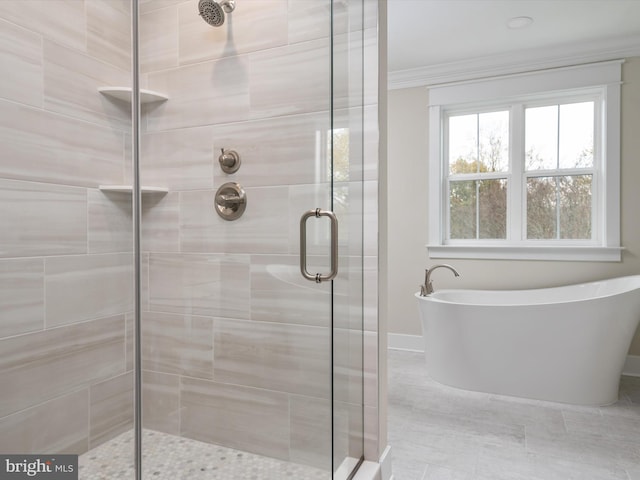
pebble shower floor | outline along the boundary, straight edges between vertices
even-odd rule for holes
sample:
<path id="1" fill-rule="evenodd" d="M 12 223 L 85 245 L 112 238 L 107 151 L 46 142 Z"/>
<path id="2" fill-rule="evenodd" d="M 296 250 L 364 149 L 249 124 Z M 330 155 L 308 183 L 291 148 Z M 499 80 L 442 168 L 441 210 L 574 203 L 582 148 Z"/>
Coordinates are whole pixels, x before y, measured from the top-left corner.
<path id="1" fill-rule="evenodd" d="M 155 480 L 284 480 L 288 479 L 305 480 L 326 480 L 330 478 L 330 473 L 326 471 L 194 440 L 149 430 L 143 430 L 143 479 Z M 134 441 L 133 431 L 128 431 L 89 451 L 79 457 L 79 480 L 126 480 L 135 478 L 133 461 Z"/>

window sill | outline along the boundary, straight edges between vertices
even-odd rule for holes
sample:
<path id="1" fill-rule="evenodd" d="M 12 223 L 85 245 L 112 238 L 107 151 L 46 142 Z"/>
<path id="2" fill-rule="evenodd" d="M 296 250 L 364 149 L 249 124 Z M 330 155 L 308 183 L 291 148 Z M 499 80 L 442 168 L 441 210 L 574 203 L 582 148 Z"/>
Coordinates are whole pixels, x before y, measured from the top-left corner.
<path id="1" fill-rule="evenodd" d="M 620 262 L 623 247 L 570 246 L 503 246 L 489 245 L 479 246 L 457 245 L 427 245 L 428 253 L 430 258 L 486 259 L 513 260 L 538 260 L 561 261 L 587 261 Z"/>

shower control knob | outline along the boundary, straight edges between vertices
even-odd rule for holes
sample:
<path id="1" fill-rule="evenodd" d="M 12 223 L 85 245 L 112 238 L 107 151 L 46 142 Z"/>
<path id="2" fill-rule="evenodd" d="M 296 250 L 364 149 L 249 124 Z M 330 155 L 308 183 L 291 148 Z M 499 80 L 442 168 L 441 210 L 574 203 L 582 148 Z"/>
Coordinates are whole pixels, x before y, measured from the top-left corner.
<path id="1" fill-rule="evenodd" d="M 240 168 L 240 157 L 236 151 L 232 150 L 226 150 L 222 147 L 221 152 L 222 152 L 218 159 L 221 168 L 224 172 L 229 174 L 234 173 Z"/>
<path id="2" fill-rule="evenodd" d="M 247 202 L 245 190 L 237 183 L 233 182 L 229 182 L 219 187 L 219 188 L 215 195 L 214 206 L 217 213 L 225 220 L 236 220 L 243 214 L 246 208 Z"/>

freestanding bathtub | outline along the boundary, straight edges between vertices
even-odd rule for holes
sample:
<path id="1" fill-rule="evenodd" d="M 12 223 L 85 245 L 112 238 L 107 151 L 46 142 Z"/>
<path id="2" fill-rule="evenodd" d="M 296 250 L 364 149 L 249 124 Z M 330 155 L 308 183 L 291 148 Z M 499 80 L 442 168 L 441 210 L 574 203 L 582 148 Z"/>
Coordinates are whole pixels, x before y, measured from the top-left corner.
<path id="1" fill-rule="evenodd" d="M 428 373 L 437 382 L 463 389 L 581 405 L 607 405 L 617 401 L 620 377 L 631 341 L 640 319 L 640 275 L 636 275 L 576 285 L 532 290 L 495 291 L 471 290 L 441 290 L 423 298 L 416 292 L 422 324 Z"/>

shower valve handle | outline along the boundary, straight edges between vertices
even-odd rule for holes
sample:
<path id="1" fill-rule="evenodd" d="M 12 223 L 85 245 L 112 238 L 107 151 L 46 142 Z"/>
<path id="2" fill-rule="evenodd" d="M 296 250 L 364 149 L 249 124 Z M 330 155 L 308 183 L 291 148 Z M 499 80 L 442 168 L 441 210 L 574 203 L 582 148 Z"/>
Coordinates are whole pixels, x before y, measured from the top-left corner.
<path id="1" fill-rule="evenodd" d="M 216 204 L 220 205 L 224 207 L 232 207 L 240 203 L 244 202 L 243 198 L 236 194 L 220 194 L 216 196 Z"/>
<path id="2" fill-rule="evenodd" d="M 240 167 L 240 163 L 241 163 L 239 154 L 233 150 L 229 150 L 225 151 L 222 147 L 221 153 L 218 159 L 221 169 L 226 173 L 235 173 Z"/>

